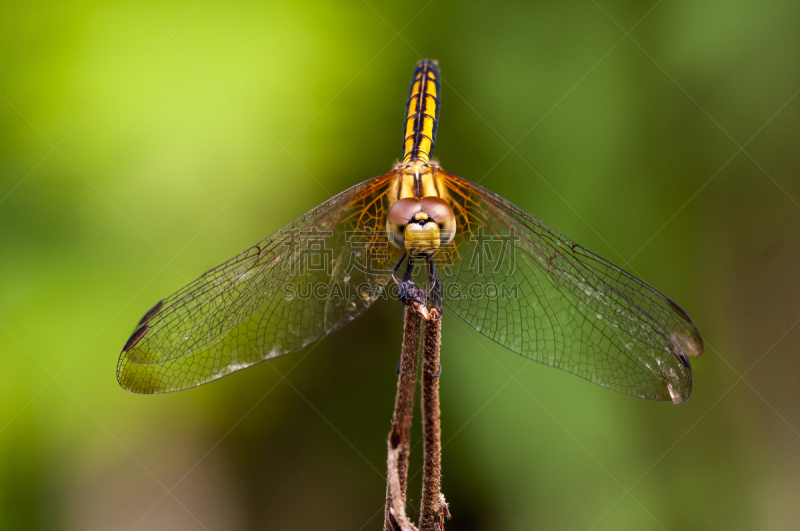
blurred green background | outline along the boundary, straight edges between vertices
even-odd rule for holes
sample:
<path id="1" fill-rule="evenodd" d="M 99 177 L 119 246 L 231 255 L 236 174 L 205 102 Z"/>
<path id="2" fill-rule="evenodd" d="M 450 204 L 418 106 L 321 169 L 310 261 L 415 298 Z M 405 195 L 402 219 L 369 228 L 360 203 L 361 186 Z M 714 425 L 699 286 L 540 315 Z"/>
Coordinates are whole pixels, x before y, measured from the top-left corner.
<path id="1" fill-rule="evenodd" d="M 799 180 L 800 150 L 800 5 L 795 1 L 626 2 L 615 0 L 486 4 L 442 1 L 326 3 L 164 2 L 4 2 L 0 32 L 0 530 L 142 530 L 381 529 L 386 448 L 401 336 L 399 304 L 382 301 L 365 316 L 310 348 L 186 392 L 138 397 L 117 387 L 115 362 L 135 323 L 152 304 L 346 187 L 388 170 L 401 154 L 401 119 L 413 64 L 422 56 L 439 59 L 444 81 L 436 156 L 445 168 L 489 187 L 587 247 L 632 271 L 676 299 L 694 319 L 706 340 L 706 354 L 694 363 L 694 394 L 679 407 L 622 396 L 560 371 L 525 361 L 445 315 L 442 380 L 444 492 L 452 508 L 447 530 L 795 529 L 800 518 L 800 385 Z M 411 513 L 419 502 L 419 476 L 411 482 Z M 421 466 L 418 446 L 412 452 L 412 474 Z"/>

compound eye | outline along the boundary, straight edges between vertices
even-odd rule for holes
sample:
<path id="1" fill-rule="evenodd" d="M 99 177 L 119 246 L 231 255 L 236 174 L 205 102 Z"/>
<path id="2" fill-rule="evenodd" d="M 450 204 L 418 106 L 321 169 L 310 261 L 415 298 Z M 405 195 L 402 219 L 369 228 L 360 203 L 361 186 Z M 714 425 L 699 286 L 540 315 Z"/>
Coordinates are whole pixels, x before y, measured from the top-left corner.
<path id="1" fill-rule="evenodd" d="M 442 243 L 449 243 L 454 239 L 456 227 L 455 215 L 449 204 L 444 200 L 438 197 L 425 197 L 420 200 L 420 204 L 423 211 L 434 221 L 439 225 Z"/>
<path id="2" fill-rule="evenodd" d="M 405 231 L 406 226 L 421 209 L 419 199 L 405 198 L 399 200 L 391 207 L 387 216 L 386 227 L 389 240 L 394 246 L 404 249 Z"/>
<path id="3" fill-rule="evenodd" d="M 448 203 L 439 197 L 431 196 L 429 197 L 424 197 L 419 200 L 420 205 L 420 209 L 430 216 L 435 221 L 440 224 L 446 220 L 454 217 L 454 213 Z"/>
<path id="4" fill-rule="evenodd" d="M 421 210 L 420 201 L 419 199 L 405 198 L 399 200 L 393 204 L 388 213 L 388 221 L 392 223 L 405 225 L 414 218 L 415 214 Z"/>

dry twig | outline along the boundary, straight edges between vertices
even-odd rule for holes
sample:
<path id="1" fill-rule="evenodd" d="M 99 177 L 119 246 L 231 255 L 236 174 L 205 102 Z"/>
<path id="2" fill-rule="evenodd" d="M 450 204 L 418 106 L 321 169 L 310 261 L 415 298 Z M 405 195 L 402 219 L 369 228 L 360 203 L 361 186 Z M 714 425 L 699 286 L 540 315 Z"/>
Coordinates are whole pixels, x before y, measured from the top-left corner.
<path id="1" fill-rule="evenodd" d="M 441 320 L 441 310 L 433 307 L 425 324 L 424 345 L 422 367 L 422 399 L 424 452 L 423 471 L 423 486 L 420 519 L 420 530 L 425 531 L 443 530 L 444 517 L 449 515 L 444 498 L 440 491 L 441 487 L 441 434 L 439 396 L 438 392 L 440 368 Z"/>
<path id="2" fill-rule="evenodd" d="M 384 530 L 389 531 L 416 531 L 416 527 L 409 521 L 405 511 L 408 469 L 408 459 L 410 447 L 410 430 L 413 410 L 418 358 L 423 319 L 427 317 L 427 311 L 423 305 L 416 303 L 405 304 L 404 333 L 395 406 L 392 425 L 388 440 L 387 479 L 387 486 Z"/>

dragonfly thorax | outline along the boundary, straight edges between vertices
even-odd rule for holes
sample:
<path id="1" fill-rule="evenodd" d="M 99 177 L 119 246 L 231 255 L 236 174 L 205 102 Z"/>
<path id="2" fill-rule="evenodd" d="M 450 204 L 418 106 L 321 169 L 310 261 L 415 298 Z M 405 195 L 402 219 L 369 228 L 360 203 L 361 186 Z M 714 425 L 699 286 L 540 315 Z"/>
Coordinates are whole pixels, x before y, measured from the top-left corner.
<path id="1" fill-rule="evenodd" d="M 456 225 L 453 210 L 446 201 L 438 197 L 424 197 L 420 198 L 406 198 L 396 201 L 391 207 L 387 217 L 387 232 L 390 242 L 397 247 L 405 249 L 413 255 L 425 254 L 429 256 L 433 254 L 444 244 L 450 243 L 454 239 Z"/>

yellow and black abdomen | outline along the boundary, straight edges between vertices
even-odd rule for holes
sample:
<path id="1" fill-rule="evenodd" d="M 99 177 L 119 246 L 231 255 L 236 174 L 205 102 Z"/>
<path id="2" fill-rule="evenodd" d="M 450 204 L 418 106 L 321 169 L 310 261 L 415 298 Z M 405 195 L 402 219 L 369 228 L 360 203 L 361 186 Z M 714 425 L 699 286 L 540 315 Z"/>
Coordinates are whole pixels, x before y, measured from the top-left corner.
<path id="1" fill-rule="evenodd" d="M 440 75 L 437 61 L 425 59 L 419 62 L 416 66 L 409 91 L 409 95 L 406 110 L 406 119 L 404 129 L 404 153 L 403 162 L 414 160 L 421 160 L 428 163 L 433 152 L 438 123 L 440 94 Z"/>

